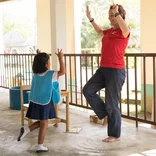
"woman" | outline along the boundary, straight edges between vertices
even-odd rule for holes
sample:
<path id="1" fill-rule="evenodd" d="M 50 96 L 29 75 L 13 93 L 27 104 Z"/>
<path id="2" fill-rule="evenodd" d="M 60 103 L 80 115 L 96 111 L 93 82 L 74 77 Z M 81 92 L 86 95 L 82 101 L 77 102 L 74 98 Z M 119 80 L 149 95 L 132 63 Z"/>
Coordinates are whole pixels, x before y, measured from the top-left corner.
<path id="1" fill-rule="evenodd" d="M 118 106 L 120 98 L 120 93 L 125 80 L 125 75 L 126 75 L 125 71 L 124 58 L 125 50 L 128 44 L 130 33 L 129 29 L 125 21 L 125 17 L 126 13 L 122 6 L 117 4 L 114 4 L 110 6 L 108 18 L 110 22 L 111 28 L 106 30 L 103 30 L 97 25 L 92 17 L 88 5 L 86 8 L 86 14 L 89 20 L 97 33 L 101 35 L 102 37 L 101 57 L 100 66 L 96 72 L 86 84 L 83 89 L 83 93 L 87 101 L 98 117 L 100 119 L 104 119 L 102 118 L 108 117 L 108 137 L 102 141 L 107 142 L 111 142 L 118 141 L 120 137 L 121 131 L 121 115 Z M 105 88 L 105 103 L 96 93 L 103 88 Z"/>

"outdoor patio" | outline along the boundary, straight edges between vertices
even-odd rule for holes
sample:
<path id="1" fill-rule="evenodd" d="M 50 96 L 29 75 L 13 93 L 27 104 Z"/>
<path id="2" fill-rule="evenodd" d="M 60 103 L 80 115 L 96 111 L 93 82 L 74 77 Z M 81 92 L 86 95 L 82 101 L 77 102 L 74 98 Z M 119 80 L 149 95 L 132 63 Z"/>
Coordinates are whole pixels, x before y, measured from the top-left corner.
<path id="1" fill-rule="evenodd" d="M 49 152 L 40 154 L 39 155 L 50 156 L 54 155 L 55 156 L 109 156 L 156 156 L 156 146 L 155 142 L 156 138 L 156 130 L 154 129 L 146 128 L 139 125 L 139 129 L 135 127 L 135 123 L 131 122 L 132 123 L 128 122 L 123 119 L 122 128 L 122 133 L 121 140 L 117 142 L 111 143 L 104 143 L 100 140 L 107 137 L 107 128 L 98 124 L 93 123 L 89 121 L 89 117 L 90 113 L 79 108 L 70 107 L 70 129 L 75 128 L 83 128 L 79 133 L 65 133 L 65 124 L 61 123 L 59 125 L 57 128 L 52 125 L 48 125 L 47 134 L 45 140 L 45 145 L 49 148 Z M 27 135 L 27 137 L 23 141 L 19 142 L 16 141 L 17 137 L 19 133 L 20 125 L 20 111 L 14 110 L 9 109 L 9 90 L 7 89 L 0 88 L 0 96 L 1 94 L 0 103 L 0 156 L 29 156 L 38 155 L 35 151 L 36 150 L 37 140 L 38 131 L 37 130 Z M 61 104 L 59 113 L 63 116 L 65 115 L 65 108 L 63 104 Z"/>

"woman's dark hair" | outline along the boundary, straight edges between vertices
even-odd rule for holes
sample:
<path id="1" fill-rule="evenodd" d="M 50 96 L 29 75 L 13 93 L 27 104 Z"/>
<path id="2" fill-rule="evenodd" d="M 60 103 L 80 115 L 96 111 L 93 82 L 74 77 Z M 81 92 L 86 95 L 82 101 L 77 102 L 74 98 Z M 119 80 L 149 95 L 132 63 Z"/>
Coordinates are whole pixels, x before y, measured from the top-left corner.
<path id="1" fill-rule="evenodd" d="M 49 58 L 50 58 L 48 54 L 44 52 L 40 52 L 42 53 L 37 53 L 39 54 L 35 55 L 32 68 L 34 74 L 35 72 L 37 74 L 38 73 L 42 73 L 48 70 L 46 66 L 46 65 L 48 62 Z"/>
<path id="2" fill-rule="evenodd" d="M 126 13 L 126 12 L 123 7 L 122 5 L 117 4 L 115 5 L 118 5 L 118 11 L 122 17 L 124 19 L 125 19 Z M 111 4 L 110 9 L 113 9 L 113 6 Z"/>

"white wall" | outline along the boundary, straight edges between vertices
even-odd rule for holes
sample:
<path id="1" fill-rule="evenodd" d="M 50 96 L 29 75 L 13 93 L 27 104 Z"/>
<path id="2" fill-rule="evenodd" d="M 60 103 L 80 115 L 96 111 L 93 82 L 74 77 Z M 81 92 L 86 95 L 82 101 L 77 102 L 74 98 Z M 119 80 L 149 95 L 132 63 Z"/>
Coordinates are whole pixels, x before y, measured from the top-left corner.
<path id="1" fill-rule="evenodd" d="M 156 0 L 140 0 L 141 12 L 141 25 L 140 23 L 141 29 L 140 28 L 141 33 L 140 38 L 141 43 L 140 44 L 141 48 L 141 52 L 144 53 L 156 53 L 156 25 L 155 14 L 156 8 L 155 10 L 156 4 Z M 147 77 L 146 78 L 147 84 L 152 84 L 153 82 L 153 67 L 152 69 L 153 62 L 152 58 L 150 59 L 149 57 L 146 62 L 146 72 Z M 147 70 L 150 69 L 152 70 Z"/>
<path id="2" fill-rule="evenodd" d="M 46 53 L 51 53 L 51 25 L 50 8 L 50 0 L 36 0 L 36 15 L 37 31 L 37 47 L 43 51 L 48 52 Z"/>
<path id="3" fill-rule="evenodd" d="M 140 37 L 141 41 L 140 47 L 141 45 L 141 52 L 144 53 L 156 53 L 156 22 L 155 18 L 156 6 L 156 0 L 140 0 L 141 12 L 141 24 L 140 22 L 141 29 L 141 33 Z M 152 111 L 153 103 L 153 65 L 153 59 L 151 58 L 147 58 L 149 59 L 146 59 L 146 97 L 146 111 L 148 112 L 154 111 Z M 143 71 L 142 74 L 142 85 L 144 82 L 143 75 Z M 143 96 L 142 95 L 142 105 L 144 102 Z"/>
<path id="4" fill-rule="evenodd" d="M 57 50 L 57 48 L 62 48 L 64 53 L 75 53 L 75 45 L 74 26 L 74 4 L 73 0 L 36 0 L 36 6 L 37 14 L 36 12 L 37 20 L 37 33 L 38 35 L 37 44 L 40 49 L 47 52 L 52 53 L 54 59 L 52 63 L 53 68 L 57 68 L 56 56 L 54 55 Z"/>
<path id="5" fill-rule="evenodd" d="M 36 7 L 37 13 L 36 11 L 37 21 L 37 42 L 38 48 L 42 50 L 52 54 L 52 69 L 57 70 L 59 70 L 59 66 L 57 57 L 54 52 L 57 52 L 57 48 L 61 48 L 62 49 L 64 53 L 75 53 L 75 36 L 74 31 L 75 33 L 74 24 L 74 0 L 36 0 Z M 60 80 L 61 82 L 65 78 L 61 76 Z M 64 84 L 63 82 L 61 86 Z"/>
<path id="6" fill-rule="evenodd" d="M 2 10 L 1 9 L 2 9 L 0 5 L 0 55 L 1 54 L 5 53 L 4 52 L 3 44 L 4 46 L 3 41 L 3 28 L 2 15 Z"/>
<path id="7" fill-rule="evenodd" d="M 141 4 L 140 2 L 141 10 L 141 25 L 140 23 L 141 27 L 141 52 L 145 52 L 146 53 L 151 52 L 149 53 L 153 52 L 156 53 L 156 37 L 155 39 L 156 35 L 156 19 L 155 17 L 156 13 L 155 15 L 156 7 L 156 0 L 140 0 Z"/>

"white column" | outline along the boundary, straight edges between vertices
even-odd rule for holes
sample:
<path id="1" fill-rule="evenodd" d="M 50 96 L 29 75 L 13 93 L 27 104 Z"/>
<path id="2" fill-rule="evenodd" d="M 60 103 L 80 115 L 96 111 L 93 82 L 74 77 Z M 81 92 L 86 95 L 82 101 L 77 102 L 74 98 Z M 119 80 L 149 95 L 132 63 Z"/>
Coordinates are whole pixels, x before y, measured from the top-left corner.
<path id="1" fill-rule="evenodd" d="M 74 28 L 75 32 L 75 53 L 81 53 L 81 31 L 82 17 L 82 12 L 81 10 L 83 1 L 81 0 L 74 0 L 74 18 L 75 30 Z"/>
<path id="2" fill-rule="evenodd" d="M 145 53 L 149 53 L 153 52 L 156 53 L 155 39 L 156 33 L 156 20 L 152 20 L 154 19 L 155 12 L 156 12 L 155 8 L 156 4 L 156 0 L 139 0 L 142 2 L 140 4 L 141 8 L 141 51 Z"/>
<path id="3" fill-rule="evenodd" d="M 56 0 L 52 0 L 51 2 L 50 0 L 50 14 L 51 30 L 51 48 L 52 60 L 51 58 L 52 64 L 52 69 L 57 70 L 58 70 L 58 60 L 55 54 L 56 51 L 57 53 L 57 49 L 56 40 L 57 40 L 56 35 L 56 26 L 57 28 L 56 23 Z"/>
<path id="4" fill-rule="evenodd" d="M 156 0 L 140 0 L 141 12 L 141 52 L 146 53 L 156 53 L 156 48 L 155 44 L 156 38 L 155 40 L 156 32 L 156 20 L 154 20 L 155 12 L 156 12 L 155 8 L 156 4 Z M 147 112 L 151 112 L 152 108 L 153 98 L 154 94 L 153 96 L 153 60 L 152 58 L 148 58 L 147 60 L 146 58 L 146 93 L 147 97 L 146 98 Z M 142 93 L 143 91 L 143 84 L 142 86 Z M 142 79 L 142 85 L 143 83 L 143 78 Z M 142 98 L 142 103 L 144 103 L 143 100 Z M 141 76 L 143 77 L 143 75 Z"/>
<path id="5" fill-rule="evenodd" d="M 56 43 L 57 47 L 63 48 L 63 51 L 66 53 L 75 53 L 75 34 L 74 19 L 74 0 L 55 0 L 56 4 Z"/>
<path id="6" fill-rule="evenodd" d="M 40 51 L 46 52 L 52 54 L 51 60 L 52 68 L 52 69 L 57 70 L 58 64 L 58 62 L 55 53 L 57 48 L 56 43 L 56 7 L 55 0 L 36 0 L 36 13 L 37 31 L 37 47 L 42 50 Z"/>
<path id="7" fill-rule="evenodd" d="M 74 20 L 75 30 L 74 28 L 75 32 L 75 52 L 76 54 L 80 54 L 81 52 L 81 32 L 82 16 L 82 6 L 83 0 L 74 0 Z M 81 89 L 79 84 L 81 83 L 81 75 L 80 77 L 78 73 L 76 76 L 78 77 L 76 77 L 77 81 L 77 90 L 80 91 Z M 80 57 L 77 57 L 76 62 L 77 60 L 76 67 L 76 72 L 79 73 L 80 73 Z"/>
<path id="8" fill-rule="evenodd" d="M 3 27 L 2 14 L 2 8 L 0 6 L 0 54 L 3 54 L 4 53 L 4 49 L 3 36 Z"/>
<path id="9" fill-rule="evenodd" d="M 4 47 L 3 40 L 3 27 L 2 14 L 2 9 L 0 6 L 0 54 L 3 54 L 4 52 L 4 50 L 3 45 Z M 2 77 L 3 77 L 4 63 L 2 59 L 2 58 L 1 56 L 0 65 L 0 83 L 2 82 L 2 84 L 1 83 L 0 85 L 4 85 L 3 84 L 2 80 L 3 81 Z"/>
<path id="10" fill-rule="evenodd" d="M 74 22 L 74 0 L 37 0 L 36 2 L 37 30 L 37 46 L 43 51 L 45 51 L 49 53 L 52 53 L 54 59 L 52 63 L 53 68 L 57 68 L 56 62 L 56 58 L 54 54 L 56 52 L 57 48 L 62 48 L 65 54 L 66 53 L 75 53 L 75 36 L 74 31 L 75 33 Z M 43 8 L 47 8 L 43 10 Z"/>
<path id="11" fill-rule="evenodd" d="M 43 51 L 49 53 L 51 53 L 52 48 L 51 47 L 51 9 L 50 11 L 51 7 L 51 0 L 36 0 L 36 15 L 37 31 L 37 47 Z M 52 1 L 53 3 L 53 0 Z"/>
<path id="12" fill-rule="evenodd" d="M 56 19 L 56 47 L 58 48 L 62 48 L 64 53 L 75 53 L 75 38 L 74 17 L 74 0 L 55 0 L 56 8 L 55 7 Z M 65 76 L 61 76 L 60 79 L 61 84 L 61 88 L 63 89 L 65 88 L 64 77 Z M 56 64 L 58 70 L 58 64 L 55 63 L 54 61 L 56 61 L 55 57 L 52 58 L 54 58 L 53 62 L 54 63 L 53 66 L 55 65 L 56 68 Z M 68 70 L 68 63 L 66 67 Z"/>
<path id="13" fill-rule="evenodd" d="M 57 70 L 59 69 L 59 66 L 57 57 L 55 55 L 56 50 L 57 52 L 57 48 L 62 48 L 64 53 L 75 53 L 75 36 L 74 31 L 75 33 L 74 22 L 74 0 L 36 0 L 36 7 L 37 13 L 36 11 L 37 21 L 37 44 L 38 48 L 44 51 L 52 54 L 52 69 Z M 64 77 L 61 77 L 60 81 L 64 84 L 62 81 L 64 80 Z M 65 86 L 61 87 L 64 88 L 64 87 Z"/>

